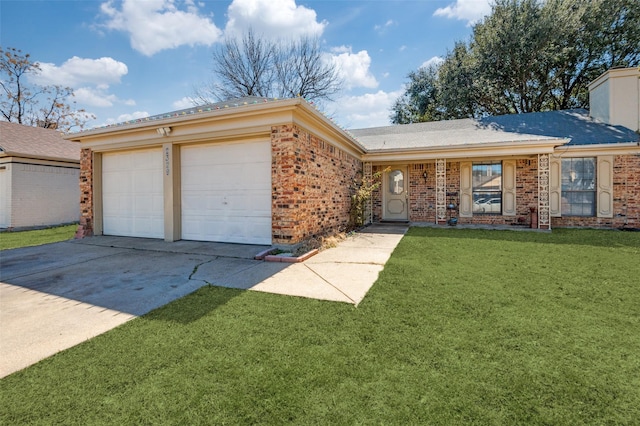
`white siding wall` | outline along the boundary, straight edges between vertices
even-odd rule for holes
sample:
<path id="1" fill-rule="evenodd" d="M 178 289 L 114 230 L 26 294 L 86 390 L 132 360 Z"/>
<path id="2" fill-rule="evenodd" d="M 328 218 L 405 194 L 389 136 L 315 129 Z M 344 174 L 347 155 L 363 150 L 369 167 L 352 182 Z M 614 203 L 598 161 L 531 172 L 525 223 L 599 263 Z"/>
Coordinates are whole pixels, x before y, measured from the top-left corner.
<path id="1" fill-rule="evenodd" d="M 0 169 L 0 228 L 6 228 L 11 226 L 11 172 L 12 164 L 1 164 L 4 169 Z"/>
<path id="2" fill-rule="evenodd" d="M 11 227 L 23 227 L 53 225 L 78 221 L 80 209 L 79 169 L 14 163 L 11 167 L 12 171 L 11 199 L 12 215 Z"/>
<path id="3" fill-rule="evenodd" d="M 590 116 L 603 122 L 610 123 L 610 83 L 608 79 L 601 84 L 591 89 L 589 95 Z"/>

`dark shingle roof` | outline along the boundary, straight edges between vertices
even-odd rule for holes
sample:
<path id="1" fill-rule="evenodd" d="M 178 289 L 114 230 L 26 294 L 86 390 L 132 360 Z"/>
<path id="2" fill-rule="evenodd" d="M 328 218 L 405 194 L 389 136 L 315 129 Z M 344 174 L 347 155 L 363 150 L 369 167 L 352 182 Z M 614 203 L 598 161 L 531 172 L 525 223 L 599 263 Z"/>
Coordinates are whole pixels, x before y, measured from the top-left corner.
<path id="1" fill-rule="evenodd" d="M 584 109 L 518 114 L 514 114 L 474 119 L 463 119 L 390 126 L 355 130 L 350 131 L 367 150 L 426 148 L 467 145 L 474 146 L 493 143 L 514 143 L 526 141 L 562 139 L 570 139 L 569 145 L 608 144 L 639 141 L 640 136 L 631 130 L 621 126 L 613 126 L 592 119 Z"/>
<path id="2" fill-rule="evenodd" d="M 26 126 L 19 124 L 0 121 L 0 151 L 8 155 L 23 156 L 31 158 L 39 158 L 80 161 L 80 143 L 68 141 L 62 138 L 61 133 L 55 130 Z"/>

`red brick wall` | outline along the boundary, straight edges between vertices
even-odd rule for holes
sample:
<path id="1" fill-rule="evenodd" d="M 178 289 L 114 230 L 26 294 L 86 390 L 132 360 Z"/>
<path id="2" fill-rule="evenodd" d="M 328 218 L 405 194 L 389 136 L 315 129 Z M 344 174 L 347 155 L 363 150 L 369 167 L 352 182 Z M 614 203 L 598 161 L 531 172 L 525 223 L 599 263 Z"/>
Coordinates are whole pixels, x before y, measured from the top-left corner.
<path id="1" fill-rule="evenodd" d="M 506 225 L 518 224 L 522 225 L 530 223 L 530 214 L 529 207 L 537 206 L 538 198 L 537 165 L 536 160 L 517 160 L 517 187 L 516 192 L 517 212 L 516 216 L 486 215 L 476 215 L 472 218 L 459 218 L 459 223 L 472 224 L 483 224 Z M 409 164 L 409 194 L 410 222 L 436 223 L 436 176 L 435 163 Z M 446 203 L 459 204 L 460 173 L 460 162 L 446 162 L 446 189 L 447 193 L 456 195 L 447 196 Z M 381 193 L 379 190 L 374 196 L 374 221 L 381 221 L 382 213 Z M 383 166 L 375 166 L 374 171 L 381 170 Z M 450 216 L 459 217 L 456 210 Z M 426 170 L 427 179 L 422 175 Z M 449 212 L 447 212 L 447 220 L 449 217 Z"/>
<path id="2" fill-rule="evenodd" d="M 615 156 L 614 163 L 613 193 L 614 203 L 614 218 L 585 217 L 566 217 L 552 218 L 552 227 L 584 227 L 607 228 L 640 228 L 640 154 L 633 155 L 621 155 Z"/>
<path id="3" fill-rule="evenodd" d="M 93 161 L 92 149 L 86 148 L 81 149 L 80 168 L 80 220 L 78 229 L 75 236 L 77 238 L 81 238 L 93 235 Z"/>
<path id="4" fill-rule="evenodd" d="M 623 227 L 640 228 L 640 154 L 632 155 L 616 156 L 614 163 L 614 218 L 580 217 L 572 217 L 552 218 L 552 227 L 588 227 L 619 228 Z M 497 214 L 475 215 L 471 218 L 459 218 L 458 223 L 463 224 L 514 225 L 529 226 L 531 222 L 531 208 L 538 208 L 538 180 L 537 159 L 518 159 L 516 166 L 516 201 L 517 211 L 515 216 L 504 216 Z M 435 223 L 435 191 L 435 163 L 409 164 L 409 193 L 410 221 L 419 222 Z M 459 192 L 460 162 L 447 162 L 446 170 L 447 178 L 446 191 L 450 192 Z M 382 219 L 382 194 L 379 190 L 374 196 L 374 222 Z M 374 171 L 381 170 L 383 166 L 375 166 Z M 424 171 L 428 172 L 426 182 L 423 176 Z M 459 204 L 459 198 L 455 197 L 454 203 Z M 447 196 L 447 204 L 451 200 Z"/>
<path id="5" fill-rule="evenodd" d="M 272 148 L 272 236 L 274 244 L 295 244 L 310 238 L 345 230 L 349 220 L 350 199 L 352 184 L 362 170 L 362 163 L 359 159 L 294 125 L 272 126 L 271 140 Z"/>
<path id="6" fill-rule="evenodd" d="M 414 164 L 409 166 L 409 197 L 410 220 L 414 221 L 435 223 L 436 202 L 435 163 L 429 164 Z M 427 172 L 427 179 L 424 178 L 424 172 Z"/>
<path id="7" fill-rule="evenodd" d="M 531 222 L 531 213 L 530 208 L 534 207 L 537 212 L 538 202 L 538 178 L 537 159 L 520 159 L 516 161 L 516 212 L 515 216 L 503 216 L 499 214 L 476 214 L 471 218 L 459 218 L 459 223 L 464 224 L 508 225 L 530 226 Z"/>

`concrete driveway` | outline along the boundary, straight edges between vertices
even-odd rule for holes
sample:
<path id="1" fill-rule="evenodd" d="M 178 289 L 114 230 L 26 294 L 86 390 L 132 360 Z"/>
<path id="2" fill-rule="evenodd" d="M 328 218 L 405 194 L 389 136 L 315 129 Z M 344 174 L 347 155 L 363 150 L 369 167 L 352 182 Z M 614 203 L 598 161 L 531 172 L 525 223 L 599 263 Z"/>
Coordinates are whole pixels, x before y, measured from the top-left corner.
<path id="1" fill-rule="evenodd" d="M 151 239 L 101 236 L 0 252 L 0 378 L 58 352 L 105 332 L 123 323 L 188 294 L 207 284 L 287 295 L 358 304 L 364 297 L 405 232 L 407 226 L 372 226 L 340 243 L 337 247 L 325 250 L 303 263 L 292 264 L 257 261 L 254 256 L 269 247 L 265 246 L 184 241 L 169 243 Z"/>
<path id="2" fill-rule="evenodd" d="M 192 292 L 204 285 L 220 280 L 228 283 L 237 282 L 240 288 L 249 288 L 287 266 L 283 264 L 259 262 L 252 258 L 266 246 L 179 241 L 173 244 L 157 240 L 117 237 L 95 237 L 86 239 L 1 251 L 0 257 L 0 378 L 66 348 L 70 347 Z M 205 275 L 197 271 L 204 266 L 209 273 Z M 243 278 L 234 281 L 239 274 Z"/>

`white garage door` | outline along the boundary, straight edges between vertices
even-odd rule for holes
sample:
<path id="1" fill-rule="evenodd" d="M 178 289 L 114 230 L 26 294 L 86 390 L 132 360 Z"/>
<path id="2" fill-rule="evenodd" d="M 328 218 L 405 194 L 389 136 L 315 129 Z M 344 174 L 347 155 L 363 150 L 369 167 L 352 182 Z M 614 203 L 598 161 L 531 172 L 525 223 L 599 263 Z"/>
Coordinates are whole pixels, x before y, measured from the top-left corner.
<path id="1" fill-rule="evenodd" d="M 103 233 L 107 235 L 155 238 L 164 238 L 164 214 L 162 162 L 162 149 L 153 149 L 118 153 L 104 153 L 102 159 L 103 179 L 102 183 L 103 199 Z"/>
<path id="2" fill-rule="evenodd" d="M 257 244 L 271 244 L 271 150 L 270 141 L 245 143 L 187 146 L 182 148 L 181 155 L 182 238 L 188 240 L 211 241 Z"/>

